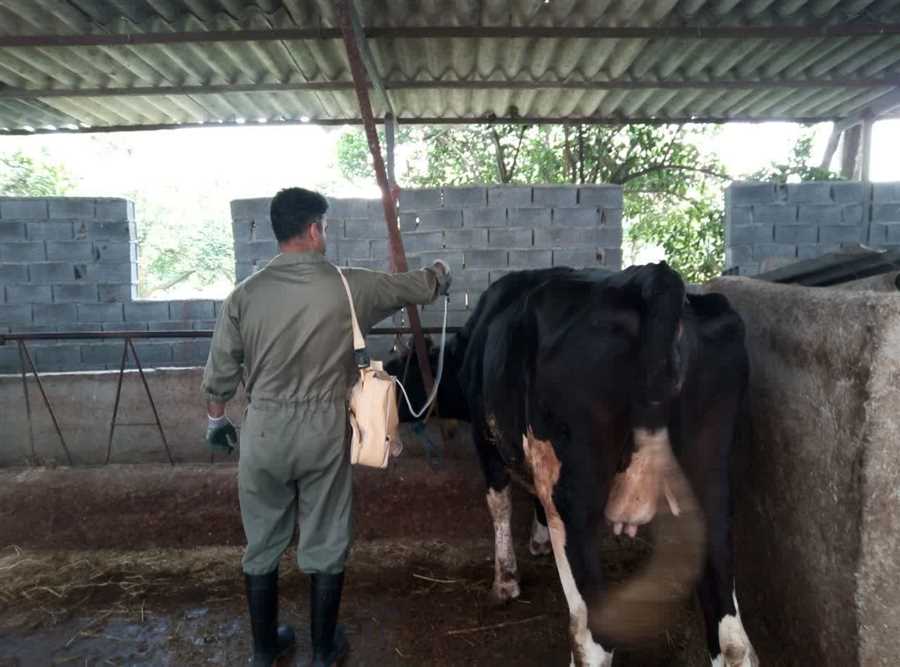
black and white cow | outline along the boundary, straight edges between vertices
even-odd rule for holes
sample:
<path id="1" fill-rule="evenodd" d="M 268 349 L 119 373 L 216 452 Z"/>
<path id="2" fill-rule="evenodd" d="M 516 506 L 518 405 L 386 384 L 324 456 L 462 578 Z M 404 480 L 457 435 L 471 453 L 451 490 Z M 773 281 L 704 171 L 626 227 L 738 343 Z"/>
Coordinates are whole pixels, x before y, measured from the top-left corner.
<path id="1" fill-rule="evenodd" d="M 487 289 L 462 331 L 448 343 L 444 382 L 439 397 L 442 414 L 469 420 L 488 487 L 487 502 L 495 528 L 495 573 L 493 594 L 502 601 L 519 596 L 518 569 L 511 537 L 510 470 L 521 468 L 531 475 L 537 498 L 530 545 L 532 554 L 552 551 L 569 608 L 573 665 L 610 666 L 613 648 L 599 623 L 589 617 L 607 594 L 599 557 L 602 530 L 633 535 L 662 509 L 680 513 L 673 471 L 683 470 L 706 525 L 706 546 L 696 587 L 707 627 L 708 648 L 714 666 L 750 667 L 759 663 L 740 620 L 735 592 L 731 527 L 732 507 L 729 474 L 736 422 L 747 384 L 748 366 L 742 322 L 722 295 L 688 295 L 679 275 L 663 263 L 616 272 L 559 268 L 511 273 Z M 388 368 L 396 374 L 403 364 L 395 359 Z M 409 379 L 419 375 L 414 364 Z"/>

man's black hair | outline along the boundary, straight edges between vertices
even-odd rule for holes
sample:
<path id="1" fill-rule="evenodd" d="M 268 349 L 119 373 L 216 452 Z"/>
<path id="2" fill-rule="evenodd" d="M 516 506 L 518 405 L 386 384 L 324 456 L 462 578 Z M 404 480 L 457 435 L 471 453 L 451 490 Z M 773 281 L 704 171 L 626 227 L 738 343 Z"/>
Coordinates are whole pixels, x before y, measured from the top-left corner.
<path id="1" fill-rule="evenodd" d="M 325 197 L 320 193 L 297 187 L 280 190 L 271 201 L 270 214 L 273 231 L 276 238 L 279 242 L 285 242 L 297 236 L 304 236 L 307 232 L 310 225 L 321 222 L 328 208 L 328 203 Z"/>

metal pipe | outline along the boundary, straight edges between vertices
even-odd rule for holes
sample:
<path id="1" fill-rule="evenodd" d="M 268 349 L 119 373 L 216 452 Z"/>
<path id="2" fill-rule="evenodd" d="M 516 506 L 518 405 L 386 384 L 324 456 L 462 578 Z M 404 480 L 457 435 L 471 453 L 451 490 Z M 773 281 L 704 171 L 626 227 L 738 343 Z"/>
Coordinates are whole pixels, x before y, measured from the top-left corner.
<path id="1" fill-rule="evenodd" d="M 33 374 L 45 405 L 50 415 L 55 430 L 60 440 L 61 445 L 66 455 L 67 460 L 70 466 L 74 464 L 55 414 L 55 412 L 45 390 L 42 382 L 32 360 L 27 348 L 24 344 L 20 343 L 20 352 L 23 353 Z"/>
<path id="2" fill-rule="evenodd" d="M 26 408 L 26 412 L 29 429 L 29 439 L 31 458 L 30 463 L 33 465 L 36 461 L 35 441 L 31 406 L 26 374 L 26 365 L 24 351 L 25 342 L 20 339 L 17 343 L 20 361 L 21 377 L 22 384 Z"/>
<path id="3" fill-rule="evenodd" d="M 127 359 L 128 345 L 128 337 L 123 345 L 123 349 L 118 376 L 116 392 L 114 403 L 113 413 L 110 422 L 110 427 L 108 435 L 107 452 L 104 465 L 110 464 L 111 456 L 112 446 L 115 429 L 117 422 L 117 418 L 125 367 Z"/>
<path id="4" fill-rule="evenodd" d="M 159 416 L 156 406 L 137 353 L 132 342 L 131 338 L 126 338 L 126 344 L 131 350 L 137 369 L 145 390 L 154 418 L 156 425 L 163 443 L 166 454 L 171 465 L 175 465 Z"/>

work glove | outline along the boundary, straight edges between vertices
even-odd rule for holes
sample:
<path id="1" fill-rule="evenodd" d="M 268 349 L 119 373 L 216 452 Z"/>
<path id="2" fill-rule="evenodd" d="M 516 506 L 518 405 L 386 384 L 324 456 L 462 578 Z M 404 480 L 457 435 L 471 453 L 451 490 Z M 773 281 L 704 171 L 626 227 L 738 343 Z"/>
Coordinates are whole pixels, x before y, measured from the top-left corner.
<path id="1" fill-rule="evenodd" d="M 216 418 L 208 416 L 208 427 L 206 437 L 208 446 L 214 451 L 229 454 L 233 451 L 238 441 L 236 429 L 227 416 L 223 416 Z"/>
<path id="2" fill-rule="evenodd" d="M 432 267 L 438 282 L 438 294 L 442 296 L 448 296 L 452 280 L 451 271 L 449 265 L 441 259 L 438 259 L 433 262 Z"/>

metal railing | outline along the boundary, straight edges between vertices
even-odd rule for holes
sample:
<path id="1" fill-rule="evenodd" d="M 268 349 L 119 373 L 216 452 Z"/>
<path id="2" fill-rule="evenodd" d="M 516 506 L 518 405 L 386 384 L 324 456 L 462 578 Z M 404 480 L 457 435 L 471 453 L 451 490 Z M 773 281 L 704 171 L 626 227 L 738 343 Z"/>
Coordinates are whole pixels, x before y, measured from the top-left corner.
<path id="1" fill-rule="evenodd" d="M 143 339 L 197 339 L 212 338 L 213 330 L 174 330 L 156 331 L 103 331 L 67 332 L 0 333 L 0 346 L 13 342 L 17 345 L 20 363 L 20 372 L 29 429 L 29 445 L 32 461 L 36 460 L 33 416 L 27 376 L 32 374 L 43 402 L 47 410 L 69 465 L 75 465 L 55 411 L 27 346 L 27 342 L 54 340 L 123 340 L 123 349 L 119 367 L 113 412 L 109 425 L 106 456 L 103 465 L 110 463 L 116 428 L 120 426 L 155 426 L 158 431 L 168 460 L 171 465 L 175 464 L 144 370 L 133 341 Z M 121 393 L 129 352 L 132 356 L 153 415 L 154 422 L 117 422 Z M 401 335 L 411 334 L 412 330 L 405 327 L 381 327 L 371 331 L 368 336 Z M 440 334 L 441 327 L 423 327 L 423 334 Z M 457 333 L 461 327 L 447 327 L 447 333 Z"/>

